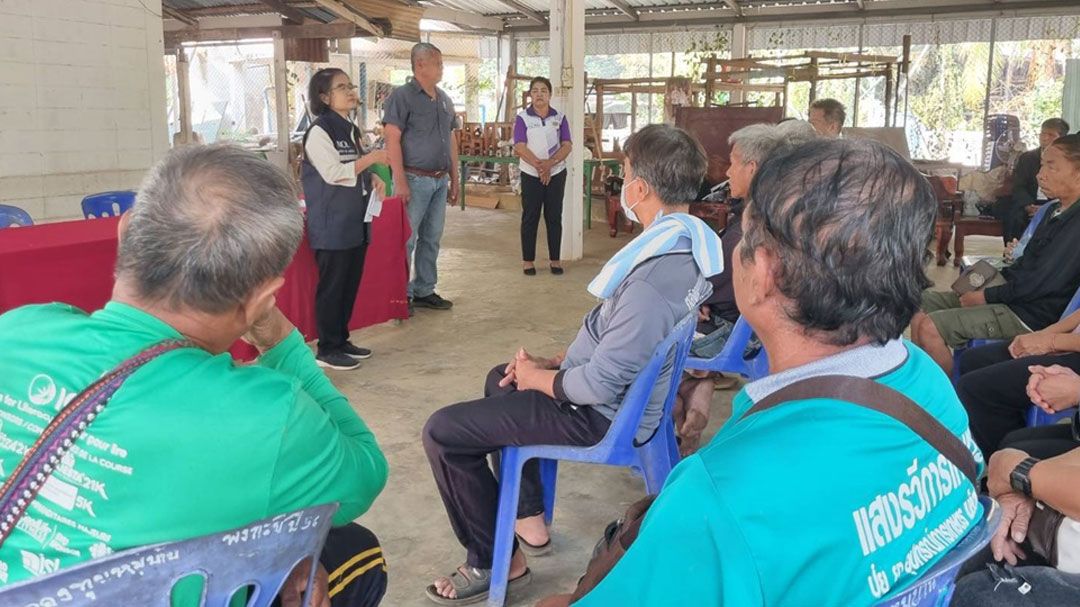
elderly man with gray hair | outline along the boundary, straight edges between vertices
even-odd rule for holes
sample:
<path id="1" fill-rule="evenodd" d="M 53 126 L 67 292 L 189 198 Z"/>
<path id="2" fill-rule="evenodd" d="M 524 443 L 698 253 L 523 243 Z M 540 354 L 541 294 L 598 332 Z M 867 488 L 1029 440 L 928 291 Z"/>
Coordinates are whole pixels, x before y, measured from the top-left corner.
<path id="1" fill-rule="evenodd" d="M 769 158 L 785 154 L 793 149 L 818 137 L 812 126 L 805 121 L 790 120 L 777 124 L 753 124 L 737 130 L 728 138 L 731 146 L 729 170 L 730 212 L 727 227 L 721 235 L 724 261 L 732 259 L 736 245 L 742 237 L 741 215 L 753 179 L 758 170 Z M 692 348 L 692 356 L 712 358 L 722 350 L 740 315 L 735 299 L 730 264 L 725 263 L 724 272 L 708 278 L 713 288 L 712 294 L 701 306 L 697 331 Z M 680 385 L 673 414 L 681 453 L 685 456 L 695 451 L 700 444 L 701 436 L 708 423 L 715 384 L 706 372 L 689 372 Z"/>
<path id="2" fill-rule="evenodd" d="M 68 401 L 114 369 L 135 370 L 83 429 L 40 495 L 30 503 L 23 520 L 0 547 L 0 560 L 8 564 L 4 583 L 22 581 L 49 571 L 18 555 L 32 553 L 63 568 L 115 551 L 227 530 L 266 517 L 328 502 L 340 503 L 321 563 L 318 605 L 348 606 L 377 604 L 387 585 L 380 548 L 372 532 L 350 523 L 368 509 L 385 484 L 388 467 L 371 431 L 319 368 L 304 339 L 274 305 L 284 273 L 302 238 L 303 222 L 294 185 L 285 173 L 249 152 L 230 146 L 190 146 L 176 149 L 149 172 L 130 211 L 120 220 L 115 284 L 111 301 L 92 314 L 60 303 L 22 307 L 0 316 L 0 390 L 3 414 L 0 478 L 5 480 L 55 416 L 69 419 Z M 241 336 L 259 350 L 260 358 L 252 365 L 236 365 L 227 350 Z M 283 605 L 295 604 L 308 576 L 300 568 L 282 592 Z M 199 584 L 184 580 L 173 590 L 178 605 L 198 604 Z M 43 545 L 33 529 L 52 528 L 52 539 Z M 354 578 L 347 575 L 369 565 L 367 572 Z M 133 357 L 151 360 L 138 368 Z"/>
<path id="3" fill-rule="evenodd" d="M 453 101 L 437 84 L 443 79 L 443 63 L 441 51 L 430 43 L 418 43 L 412 47 L 411 58 L 413 78 L 393 92 L 386 101 L 384 119 L 387 152 L 393 175 L 394 192 L 405 201 L 412 231 L 407 244 L 407 257 L 412 264 L 413 278 L 408 287 L 410 315 L 414 306 L 447 311 L 454 304 L 436 293 L 438 255 L 445 221 L 446 205 L 456 202 L 459 186 L 457 141 L 455 136 L 456 120 Z"/>

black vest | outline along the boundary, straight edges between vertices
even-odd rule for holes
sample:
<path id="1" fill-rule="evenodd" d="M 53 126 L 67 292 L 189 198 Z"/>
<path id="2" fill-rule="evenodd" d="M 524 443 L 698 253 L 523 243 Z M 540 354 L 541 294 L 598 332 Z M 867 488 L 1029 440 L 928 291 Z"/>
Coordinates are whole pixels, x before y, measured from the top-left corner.
<path id="1" fill-rule="evenodd" d="M 304 155 L 301 172 L 301 178 L 307 210 L 306 222 L 311 249 L 340 250 L 353 248 L 366 244 L 370 239 L 370 225 L 364 221 L 367 210 L 371 188 L 371 174 L 366 170 L 358 176 L 356 186 L 350 187 L 327 183 Z M 326 132 L 338 150 L 342 163 L 352 164 L 365 152 L 360 146 L 361 134 L 356 126 L 335 112 L 328 111 L 315 120 L 304 135 L 303 142 L 304 148 L 312 128 L 318 126 Z"/>

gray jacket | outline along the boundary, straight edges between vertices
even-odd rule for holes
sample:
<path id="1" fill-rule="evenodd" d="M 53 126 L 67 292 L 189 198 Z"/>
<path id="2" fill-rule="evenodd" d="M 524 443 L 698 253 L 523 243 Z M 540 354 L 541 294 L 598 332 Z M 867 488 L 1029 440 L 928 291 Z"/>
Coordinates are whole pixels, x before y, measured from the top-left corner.
<path id="1" fill-rule="evenodd" d="M 711 291 L 711 287 L 701 274 L 691 253 L 672 253 L 644 261 L 627 276 L 611 298 L 604 301 L 587 314 L 577 335 L 569 347 L 554 384 L 554 391 L 557 399 L 575 404 L 592 406 L 608 419 L 614 419 L 624 395 L 660 343 L 683 318 L 701 304 Z M 636 436 L 639 442 L 647 440 L 657 427 L 663 412 L 663 403 L 673 372 L 669 358 L 651 395 Z"/>

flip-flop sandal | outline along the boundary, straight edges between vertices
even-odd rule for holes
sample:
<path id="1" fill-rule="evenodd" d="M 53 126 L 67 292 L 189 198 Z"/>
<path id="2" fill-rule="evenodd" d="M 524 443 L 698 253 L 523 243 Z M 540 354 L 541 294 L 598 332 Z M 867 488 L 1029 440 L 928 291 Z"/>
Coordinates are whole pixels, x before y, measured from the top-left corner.
<path id="1" fill-rule="evenodd" d="M 531 544 L 519 535 L 515 534 L 520 548 L 525 555 L 531 557 L 537 557 L 549 555 L 553 552 L 552 542 L 550 537 L 545 543 L 539 545 Z"/>
<path id="2" fill-rule="evenodd" d="M 473 604 L 486 601 L 489 593 L 491 578 L 491 570 L 474 568 L 466 565 L 452 573 L 449 578 L 456 592 L 456 598 L 448 598 L 439 594 L 434 584 L 429 585 L 425 591 L 427 598 L 437 604 L 449 606 Z M 507 590 L 508 594 L 524 586 L 528 585 L 531 581 L 531 570 L 527 568 L 525 572 L 516 578 L 509 580 Z"/>

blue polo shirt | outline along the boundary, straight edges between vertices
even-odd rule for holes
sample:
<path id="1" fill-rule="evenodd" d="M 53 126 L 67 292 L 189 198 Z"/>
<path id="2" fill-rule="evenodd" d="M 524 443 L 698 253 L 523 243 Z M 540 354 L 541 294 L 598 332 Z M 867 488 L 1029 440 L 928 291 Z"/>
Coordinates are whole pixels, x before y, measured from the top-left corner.
<path id="1" fill-rule="evenodd" d="M 872 378 L 912 398 L 963 440 L 983 468 L 981 455 L 970 436 L 967 417 L 947 377 L 925 353 L 908 342 L 894 341 L 882 346 L 864 346 L 748 384 L 734 399 L 732 417 L 705 448 L 678 464 L 643 522 L 638 538 L 610 574 L 574 607 L 619 605 L 726 606 L 786 605 L 845 606 L 871 605 L 911 585 L 976 524 L 983 514 L 975 489 L 957 468 L 905 425 L 884 414 L 836 400 L 816 399 L 784 404 L 741 420 L 753 403 L 800 379 L 833 373 Z"/>

